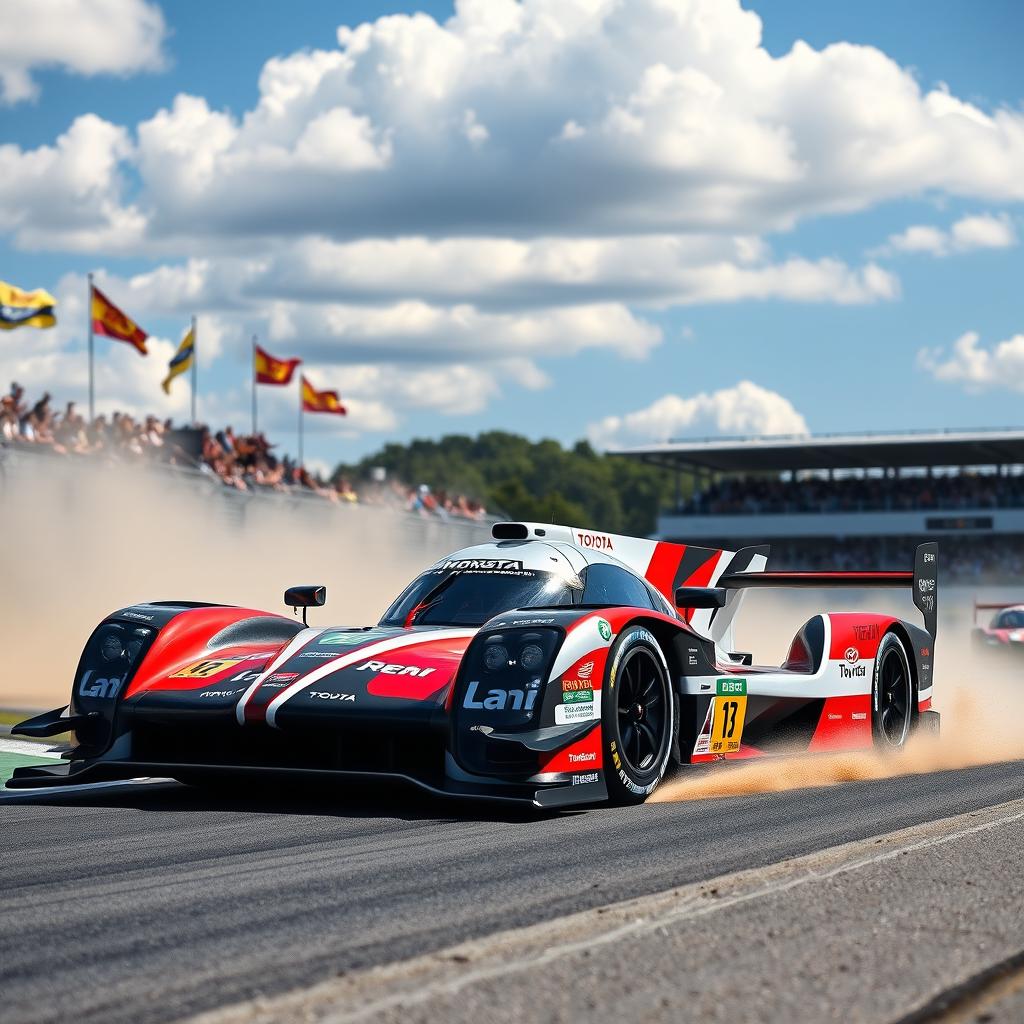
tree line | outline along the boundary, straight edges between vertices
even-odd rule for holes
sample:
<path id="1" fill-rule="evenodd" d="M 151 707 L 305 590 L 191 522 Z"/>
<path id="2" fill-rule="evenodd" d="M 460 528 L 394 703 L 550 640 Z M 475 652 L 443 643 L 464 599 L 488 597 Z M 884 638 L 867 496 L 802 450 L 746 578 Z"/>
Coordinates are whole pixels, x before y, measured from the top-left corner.
<path id="1" fill-rule="evenodd" d="M 453 433 L 437 440 L 417 439 L 407 444 L 390 443 L 353 465 L 338 465 L 333 476 L 368 480 L 374 467 L 384 467 L 390 479 L 398 479 L 411 486 L 426 484 L 433 489 L 481 500 L 489 510 L 516 520 L 559 523 L 636 536 L 653 534 L 659 509 L 672 501 L 674 482 L 671 474 L 630 459 L 596 452 L 586 440 L 567 448 L 550 438 L 535 442 L 515 434 L 491 430 L 474 437 Z"/>

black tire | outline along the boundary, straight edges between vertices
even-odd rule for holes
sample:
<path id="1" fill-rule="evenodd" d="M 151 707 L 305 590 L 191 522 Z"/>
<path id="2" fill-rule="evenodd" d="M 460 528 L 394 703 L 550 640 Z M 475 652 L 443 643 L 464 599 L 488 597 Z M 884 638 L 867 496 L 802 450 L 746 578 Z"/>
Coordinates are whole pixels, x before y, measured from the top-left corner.
<path id="1" fill-rule="evenodd" d="M 903 749 L 913 730 L 915 714 L 915 692 L 913 676 L 904 644 L 895 633 L 890 632 L 883 636 L 876 655 L 872 692 L 872 733 L 875 746 L 881 750 L 894 751 Z"/>
<path id="2" fill-rule="evenodd" d="M 659 786 L 669 764 L 677 721 L 676 706 L 665 656 L 653 635 L 641 626 L 631 626 L 624 629 L 613 646 L 605 673 L 602 707 L 602 725 L 607 784 L 610 801 L 616 804 L 640 804 Z"/>

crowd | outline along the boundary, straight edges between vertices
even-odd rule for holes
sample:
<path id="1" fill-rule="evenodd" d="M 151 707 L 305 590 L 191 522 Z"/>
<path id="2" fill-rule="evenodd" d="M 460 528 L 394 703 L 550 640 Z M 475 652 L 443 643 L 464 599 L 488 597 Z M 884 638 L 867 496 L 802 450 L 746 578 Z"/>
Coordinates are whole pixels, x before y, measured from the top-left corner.
<path id="1" fill-rule="evenodd" d="M 486 518 L 487 510 L 483 504 L 463 495 L 451 495 L 445 490 L 433 492 L 428 485 L 422 484 L 416 489 L 410 492 L 407 499 L 407 509 L 424 517 L 436 516 L 443 519 L 456 518 L 479 520 Z"/>
<path id="2" fill-rule="evenodd" d="M 964 474 L 959 475 L 900 477 L 865 477 L 828 480 L 819 478 L 785 480 L 769 477 L 743 477 L 725 478 L 696 494 L 678 510 L 679 514 L 702 515 L 740 515 L 882 511 L 908 511 L 938 509 L 946 511 L 1024 506 L 1024 475 Z"/>
<path id="3" fill-rule="evenodd" d="M 87 456 L 122 462 L 149 460 L 196 469 L 234 490 L 307 491 L 337 502 L 358 502 L 358 495 L 349 480 L 342 476 L 328 482 L 285 456 L 278 457 L 264 433 L 236 434 L 231 427 L 216 431 L 205 425 L 187 429 L 176 428 L 171 420 L 150 415 L 141 420 L 123 412 L 97 416 L 90 422 L 76 410 L 75 402 L 68 402 L 62 411 L 55 408 L 48 392 L 32 405 L 26 401 L 23 387 L 13 382 L 9 392 L 0 399 L 0 441 L 11 446 L 44 449 L 62 457 Z"/>
<path id="4" fill-rule="evenodd" d="M 230 426 L 216 431 L 204 424 L 193 428 L 176 428 L 171 420 L 148 416 L 141 420 L 122 412 L 98 416 L 90 423 L 70 401 L 59 411 L 48 392 L 33 404 L 26 402 L 24 388 L 15 382 L 0 401 L 0 444 L 45 450 L 64 457 L 89 456 L 118 462 L 147 460 L 194 469 L 219 481 L 225 487 L 244 492 L 270 491 L 314 494 L 333 502 L 352 504 L 362 501 L 402 508 L 426 518 L 481 520 L 487 515 L 484 505 L 463 495 L 452 495 L 443 490 L 433 491 L 426 483 L 410 490 L 396 481 L 387 486 L 364 485 L 358 493 L 349 477 L 339 474 L 327 480 L 291 459 L 288 455 L 277 455 L 264 433 L 238 434 Z"/>

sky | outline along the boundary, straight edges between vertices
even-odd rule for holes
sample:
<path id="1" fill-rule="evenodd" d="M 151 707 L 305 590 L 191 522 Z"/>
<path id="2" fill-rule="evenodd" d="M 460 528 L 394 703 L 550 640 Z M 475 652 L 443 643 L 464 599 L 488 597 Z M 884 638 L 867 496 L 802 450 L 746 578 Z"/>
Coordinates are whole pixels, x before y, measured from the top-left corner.
<path id="1" fill-rule="evenodd" d="M 86 398 L 86 273 L 152 336 L 146 359 L 126 345 L 97 339 L 97 407 L 186 419 L 190 402 L 184 377 L 165 396 L 158 385 L 190 315 L 199 318 L 200 419 L 242 430 L 250 424 L 249 346 L 254 333 L 275 356 L 298 356 L 314 386 L 339 390 L 349 416 L 306 416 L 306 454 L 319 467 L 357 459 L 390 441 L 500 429 L 612 449 L 681 437 L 1020 425 L 1023 384 L 1024 81 L 1013 45 L 1024 34 L 1024 7 L 1014 0 L 910 0 L 811 5 L 795 0 L 471 0 L 459 2 L 98 0 L 0 0 L 6 21 L 21 28 L 0 41 L 0 279 L 58 297 L 58 327 L 0 336 L 0 379 L 81 402 Z M 296 386 L 259 389 L 260 423 L 285 451 L 296 449 Z"/>

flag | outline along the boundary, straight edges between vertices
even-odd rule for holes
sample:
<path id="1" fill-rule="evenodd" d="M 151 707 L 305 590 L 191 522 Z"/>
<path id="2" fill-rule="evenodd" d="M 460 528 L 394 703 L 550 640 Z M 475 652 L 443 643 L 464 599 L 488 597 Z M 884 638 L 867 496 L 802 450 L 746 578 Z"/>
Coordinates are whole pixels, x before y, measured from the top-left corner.
<path id="1" fill-rule="evenodd" d="M 117 307 L 94 285 L 91 289 L 91 306 L 92 328 L 95 333 L 131 344 L 144 356 L 148 354 L 146 346 L 147 333 Z"/>
<path id="2" fill-rule="evenodd" d="M 166 394 L 170 394 L 170 384 L 175 377 L 188 371 L 192 366 L 194 355 L 194 332 L 191 327 L 183 338 L 177 350 L 168 365 L 168 373 L 161 386 Z"/>
<path id="3" fill-rule="evenodd" d="M 302 408 L 304 412 L 319 413 L 329 413 L 341 415 L 346 415 L 347 411 L 336 391 L 317 391 L 303 375 L 301 379 L 302 401 Z"/>
<path id="4" fill-rule="evenodd" d="M 301 359 L 277 359 L 258 346 L 254 346 L 254 370 L 257 383 L 271 385 L 286 385 L 290 383 L 295 369 L 300 363 Z"/>
<path id="5" fill-rule="evenodd" d="M 29 293 L 0 280 L 0 329 L 9 330 L 24 326 L 42 328 L 53 327 L 56 322 L 54 310 L 56 302 L 52 295 L 40 288 Z"/>

